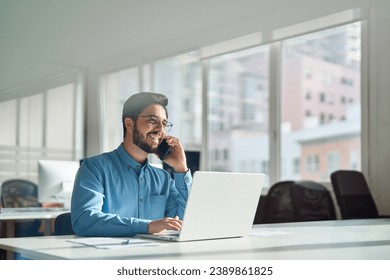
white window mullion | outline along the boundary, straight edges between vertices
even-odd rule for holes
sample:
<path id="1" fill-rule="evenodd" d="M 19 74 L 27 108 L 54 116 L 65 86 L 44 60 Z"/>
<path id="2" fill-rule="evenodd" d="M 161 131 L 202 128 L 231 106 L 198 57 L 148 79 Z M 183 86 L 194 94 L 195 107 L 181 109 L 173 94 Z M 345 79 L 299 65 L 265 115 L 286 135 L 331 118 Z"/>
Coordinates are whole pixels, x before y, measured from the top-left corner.
<path id="1" fill-rule="evenodd" d="M 201 153 L 200 170 L 208 170 L 209 166 L 210 166 L 208 152 L 208 98 L 209 76 L 209 59 L 202 60 L 202 112 L 203 110 L 202 119 L 202 130 Z"/>

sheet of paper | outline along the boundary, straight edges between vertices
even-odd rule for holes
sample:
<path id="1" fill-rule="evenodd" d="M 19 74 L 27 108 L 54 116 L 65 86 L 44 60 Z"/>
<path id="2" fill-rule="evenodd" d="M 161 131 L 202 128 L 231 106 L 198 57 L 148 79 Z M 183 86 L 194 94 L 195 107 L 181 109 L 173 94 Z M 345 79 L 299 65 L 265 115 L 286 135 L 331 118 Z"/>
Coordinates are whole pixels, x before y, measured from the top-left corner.
<path id="1" fill-rule="evenodd" d="M 91 237 L 87 238 L 79 238 L 69 239 L 66 241 L 87 246 L 91 246 L 100 249 L 127 249 L 133 247 L 142 247 L 161 246 L 161 243 L 138 239 L 136 238 L 121 238 L 99 237 Z"/>
<path id="2" fill-rule="evenodd" d="M 252 230 L 251 235 L 260 236 L 265 236 L 263 237 L 270 236 L 282 235 L 291 234 L 289 233 L 284 231 L 278 230 L 262 230 L 256 229 L 258 230 Z"/>

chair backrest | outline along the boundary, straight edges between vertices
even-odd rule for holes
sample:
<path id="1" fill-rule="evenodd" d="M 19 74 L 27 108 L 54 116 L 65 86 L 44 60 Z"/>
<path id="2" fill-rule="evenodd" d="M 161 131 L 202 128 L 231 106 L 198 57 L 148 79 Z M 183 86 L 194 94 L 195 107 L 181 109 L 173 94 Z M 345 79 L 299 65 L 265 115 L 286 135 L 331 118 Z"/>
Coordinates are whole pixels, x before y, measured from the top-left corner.
<path id="1" fill-rule="evenodd" d="M 377 218 L 379 215 L 375 202 L 370 192 L 369 187 L 363 173 L 353 170 L 339 170 L 331 173 L 331 180 L 334 190 L 336 199 L 339 206 L 341 215 L 343 219 L 364 218 Z"/>
<path id="2" fill-rule="evenodd" d="M 2 207 L 10 208 L 29 207 L 40 207 L 41 205 L 38 201 L 38 186 L 34 183 L 30 181 L 22 179 L 9 179 L 11 180 L 4 181 L 1 185 L 1 193 Z M 41 220 L 38 219 L 30 221 L 15 222 L 15 237 L 37 236 L 41 236 L 43 232 L 40 232 Z"/>
<path id="3" fill-rule="evenodd" d="M 4 181 L 1 185 L 1 195 L 2 203 L 3 207 L 9 208 L 26 207 L 38 207 L 42 205 L 38 201 L 38 186 L 33 182 L 22 179 L 9 179 L 11 180 Z"/>
<path id="4" fill-rule="evenodd" d="M 65 213 L 63 213 L 56 217 L 54 227 L 54 234 L 57 235 L 73 235 L 74 233 L 71 222 L 71 213 L 69 212 Z"/>
<path id="5" fill-rule="evenodd" d="M 264 223 L 298 222 L 303 221 L 332 220 L 336 219 L 336 214 L 332 198 L 328 190 L 322 185 L 318 183 L 310 181 L 300 181 L 296 182 L 292 181 L 283 181 L 275 184 L 269 190 L 264 211 Z"/>

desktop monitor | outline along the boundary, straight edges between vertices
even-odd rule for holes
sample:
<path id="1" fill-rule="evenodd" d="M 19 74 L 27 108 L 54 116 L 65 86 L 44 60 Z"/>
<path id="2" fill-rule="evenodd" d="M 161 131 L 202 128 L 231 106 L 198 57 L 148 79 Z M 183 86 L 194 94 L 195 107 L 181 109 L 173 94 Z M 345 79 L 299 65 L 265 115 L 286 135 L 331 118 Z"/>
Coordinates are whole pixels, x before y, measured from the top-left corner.
<path id="1" fill-rule="evenodd" d="M 48 160 L 38 160 L 38 198 L 39 202 L 44 203 L 59 203 L 64 204 L 64 207 L 70 207 L 70 201 L 71 195 L 73 188 L 75 177 L 80 165 L 79 161 L 70 161 Z"/>
<path id="2" fill-rule="evenodd" d="M 197 171 L 200 170 L 200 152 L 198 151 L 185 151 L 187 166 L 190 170 L 192 175 Z M 173 178 L 173 168 L 164 162 L 162 164 L 163 169 L 164 169 L 170 173 L 172 178 Z"/>
<path id="3" fill-rule="evenodd" d="M 187 161 L 187 165 L 190 170 L 191 170 L 192 175 L 197 171 L 200 169 L 200 152 L 198 151 L 185 151 Z"/>

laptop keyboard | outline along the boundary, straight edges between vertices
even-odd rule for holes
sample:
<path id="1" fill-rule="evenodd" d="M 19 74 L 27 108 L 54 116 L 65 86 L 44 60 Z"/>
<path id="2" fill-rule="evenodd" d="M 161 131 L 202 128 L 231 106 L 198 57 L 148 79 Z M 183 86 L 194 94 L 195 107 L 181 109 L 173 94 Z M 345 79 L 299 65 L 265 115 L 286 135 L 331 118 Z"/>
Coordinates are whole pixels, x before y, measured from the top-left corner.
<path id="1" fill-rule="evenodd" d="M 171 230 L 167 230 L 161 233 L 163 235 L 175 236 L 179 236 L 180 232 L 180 231 Z"/>

